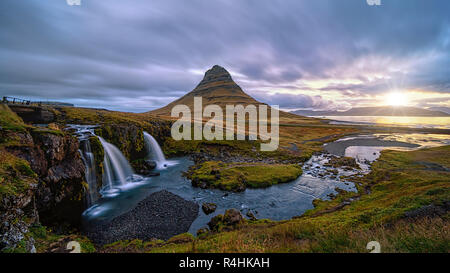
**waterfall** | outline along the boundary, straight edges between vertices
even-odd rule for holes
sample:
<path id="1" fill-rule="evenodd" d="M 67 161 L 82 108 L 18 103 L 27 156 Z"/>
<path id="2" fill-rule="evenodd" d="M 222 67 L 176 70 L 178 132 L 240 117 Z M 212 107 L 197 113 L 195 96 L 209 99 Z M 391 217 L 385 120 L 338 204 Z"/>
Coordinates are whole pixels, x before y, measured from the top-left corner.
<path id="1" fill-rule="evenodd" d="M 157 168 L 167 167 L 167 161 L 158 143 L 153 136 L 152 136 L 146 132 L 143 132 L 145 141 L 145 144 L 147 148 L 150 159 L 155 161 L 157 165 Z"/>
<path id="2" fill-rule="evenodd" d="M 91 150 L 90 142 L 88 138 L 81 141 L 80 149 L 79 151 L 85 166 L 85 178 L 88 185 L 88 193 L 86 197 L 87 201 L 87 206 L 89 207 L 95 203 L 98 199 L 98 195 L 96 175 L 96 171 L 95 167 L 94 156 Z"/>
<path id="3" fill-rule="evenodd" d="M 99 194 L 98 189 L 96 175 L 95 161 L 94 156 L 92 152 L 90 142 L 88 138 L 94 135 L 94 130 L 95 126 L 89 125 L 74 125 L 72 124 L 68 126 L 70 130 L 71 129 L 75 130 L 75 134 L 78 138 L 80 142 L 79 152 L 85 167 L 85 179 L 88 186 L 88 191 L 86 195 L 86 202 L 88 207 L 92 206 L 99 198 Z"/>
<path id="4" fill-rule="evenodd" d="M 128 183 L 142 181 L 142 177 L 134 174 L 134 171 L 125 157 L 117 147 L 103 139 L 104 138 L 95 135 L 94 130 L 96 126 L 90 125 L 75 125 L 71 124 L 68 129 L 76 131 L 74 133 L 80 141 L 80 147 L 79 151 L 85 166 L 85 178 L 89 188 L 86 198 L 88 207 L 92 205 L 99 199 L 101 193 L 102 196 L 114 194 L 124 186 L 128 186 Z M 103 165 L 102 188 L 99 192 L 96 176 L 95 160 L 94 155 L 91 150 L 91 145 L 89 139 L 92 136 L 97 136 L 103 147 L 104 152 Z"/>
<path id="5" fill-rule="evenodd" d="M 127 184 L 133 178 L 134 172 L 132 168 L 125 157 L 118 148 L 104 140 L 102 137 L 98 137 L 103 147 L 105 156 L 104 155 L 104 159 L 103 186 L 105 190 L 109 190 L 119 186 Z"/>

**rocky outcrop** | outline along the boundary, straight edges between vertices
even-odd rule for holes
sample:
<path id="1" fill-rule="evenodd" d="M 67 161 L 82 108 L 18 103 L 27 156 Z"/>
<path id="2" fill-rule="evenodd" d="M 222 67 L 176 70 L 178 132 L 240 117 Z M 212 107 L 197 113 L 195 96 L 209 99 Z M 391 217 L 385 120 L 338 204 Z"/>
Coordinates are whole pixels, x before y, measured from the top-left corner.
<path id="1" fill-rule="evenodd" d="M 131 162 L 131 164 L 136 173 L 141 175 L 148 176 L 153 176 L 160 175 L 158 174 L 160 173 L 152 171 L 156 168 L 157 165 L 155 161 L 149 160 L 142 159 L 138 160 Z"/>
<path id="2" fill-rule="evenodd" d="M 9 105 L 9 108 L 22 118 L 24 122 L 30 123 L 41 124 L 45 123 L 46 124 L 55 121 L 55 115 L 51 108 L 44 107 L 40 106 L 31 106 L 21 105 L 17 104 L 19 105 Z"/>
<path id="3" fill-rule="evenodd" d="M 203 203 L 202 205 L 202 209 L 204 213 L 208 215 L 209 214 L 213 213 L 216 210 L 217 206 L 216 204 L 212 203 Z"/>
<path id="4" fill-rule="evenodd" d="M 220 214 L 212 218 L 208 224 L 209 227 L 211 231 L 216 231 L 231 230 L 235 228 L 240 224 L 242 224 L 245 220 L 242 215 L 238 210 L 234 209 L 227 209 L 224 215 Z"/>
<path id="5" fill-rule="evenodd" d="M 7 151 L 20 158 L 24 159 L 29 162 L 31 169 L 38 175 L 38 184 L 34 192 L 34 196 L 36 204 L 36 208 L 39 213 L 41 222 L 47 225 L 58 223 L 58 226 L 65 222 L 74 226 L 79 226 L 80 222 L 80 216 L 84 208 L 83 200 L 84 196 L 84 175 L 85 169 L 78 151 L 79 144 L 77 139 L 69 135 L 59 133 L 40 131 L 34 131 L 21 133 L 17 137 L 21 141 L 20 145 L 10 145 L 6 147 Z"/>
<path id="6" fill-rule="evenodd" d="M 20 193 L 15 194 L 3 195 L 0 196 L 0 251 L 6 248 L 14 248 L 20 241 L 25 240 L 25 247 L 28 252 L 32 251 L 34 242 L 32 238 L 26 238 L 25 235 L 29 230 L 29 226 L 39 221 L 39 217 L 37 212 L 34 194 L 37 184 L 37 180 L 35 180 L 36 183 L 30 183 L 30 187 L 26 190 Z M 17 179 L 24 179 L 23 176 Z"/>

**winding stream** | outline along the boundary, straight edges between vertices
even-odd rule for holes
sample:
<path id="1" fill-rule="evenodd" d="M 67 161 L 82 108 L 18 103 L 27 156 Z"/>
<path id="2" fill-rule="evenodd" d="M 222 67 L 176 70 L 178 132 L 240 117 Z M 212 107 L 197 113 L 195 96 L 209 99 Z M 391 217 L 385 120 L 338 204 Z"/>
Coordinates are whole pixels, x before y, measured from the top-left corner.
<path id="1" fill-rule="evenodd" d="M 259 219 L 285 220 L 302 214 L 307 210 L 313 208 L 312 201 L 317 198 L 328 199 L 331 194 L 336 194 L 337 188 L 349 191 L 356 191 L 355 184 L 345 180 L 342 176 L 355 175 L 363 175 L 370 171 L 370 163 L 378 157 L 381 150 L 389 148 L 406 150 L 450 144 L 449 136 L 445 135 L 412 134 L 402 135 L 372 135 L 348 137 L 329 144 L 325 148 L 336 146 L 340 156 L 344 155 L 355 157 L 362 170 L 354 170 L 326 167 L 330 154 L 315 155 L 303 165 L 304 174 L 292 182 L 273 186 L 263 189 L 248 189 L 241 193 L 225 192 L 220 190 L 204 189 L 192 187 L 190 181 L 181 175 L 194 163 L 186 157 L 171 159 L 171 162 L 177 162 L 159 170 L 161 176 L 151 177 L 145 177 L 138 182 L 132 183 L 116 195 L 112 196 L 104 196 L 83 213 L 83 222 L 94 223 L 108 221 L 132 209 L 142 200 L 151 194 L 163 190 L 167 190 L 187 200 L 195 201 L 200 205 L 205 202 L 217 203 L 217 208 L 215 212 L 206 216 L 201 209 L 198 217 L 191 226 L 189 232 L 195 235 L 197 230 L 206 226 L 209 221 L 214 215 L 223 214 L 226 209 L 235 208 L 241 211 L 245 215 L 249 210 Z M 329 152 L 334 150 L 328 149 Z"/>

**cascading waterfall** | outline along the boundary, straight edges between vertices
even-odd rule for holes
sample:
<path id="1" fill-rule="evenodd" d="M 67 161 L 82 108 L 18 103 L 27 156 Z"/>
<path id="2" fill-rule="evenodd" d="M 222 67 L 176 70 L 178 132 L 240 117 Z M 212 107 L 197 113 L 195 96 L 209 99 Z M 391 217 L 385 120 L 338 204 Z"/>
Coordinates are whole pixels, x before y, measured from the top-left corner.
<path id="1" fill-rule="evenodd" d="M 152 136 L 146 132 L 143 132 L 146 145 L 147 149 L 151 159 L 156 161 L 158 163 L 164 163 L 166 160 L 164 155 L 159 145 L 153 136 Z"/>
<path id="2" fill-rule="evenodd" d="M 94 156 L 91 150 L 90 142 L 88 138 L 81 141 L 80 149 L 80 153 L 86 169 L 85 172 L 85 178 L 88 185 L 87 203 L 88 207 L 95 203 L 98 199 L 97 181 L 96 176 L 96 170 L 94 160 Z"/>
<path id="3" fill-rule="evenodd" d="M 132 181 L 134 175 L 134 171 L 123 154 L 122 154 L 118 148 L 104 140 L 102 137 L 98 137 L 103 147 L 105 156 L 104 159 L 103 185 L 104 191 L 110 190 L 116 187 L 124 185 Z"/>
<path id="4" fill-rule="evenodd" d="M 143 133 L 144 135 L 145 144 L 149 155 L 149 159 L 153 160 L 155 161 L 157 165 L 157 169 L 161 169 L 166 167 L 170 165 L 174 165 L 175 163 L 174 161 L 170 161 L 166 160 L 161 148 L 158 143 L 153 136 L 148 133 L 144 131 Z"/>
<path id="5" fill-rule="evenodd" d="M 94 135 L 94 130 L 95 126 L 89 125 L 69 125 L 69 128 L 74 130 L 80 142 L 79 152 L 85 167 L 85 179 L 88 186 L 88 191 L 86 195 L 86 202 L 88 207 L 95 203 L 99 197 L 97 186 L 96 171 L 94 157 L 91 148 L 89 137 Z"/>
<path id="6" fill-rule="evenodd" d="M 85 178 L 90 188 L 86 197 L 88 206 L 93 205 L 98 200 L 100 196 L 99 194 L 106 195 L 113 194 L 120 188 L 127 185 L 128 183 L 141 181 L 142 177 L 135 175 L 133 170 L 128 161 L 118 148 L 101 137 L 95 135 L 94 130 L 96 126 L 90 125 L 70 125 L 69 128 L 75 130 L 75 133 L 80 141 L 80 147 L 79 151 L 85 166 Z M 96 136 L 100 141 L 103 147 L 104 151 L 102 185 L 102 189 L 98 189 L 96 174 L 95 161 L 94 155 L 92 152 L 89 137 Z"/>

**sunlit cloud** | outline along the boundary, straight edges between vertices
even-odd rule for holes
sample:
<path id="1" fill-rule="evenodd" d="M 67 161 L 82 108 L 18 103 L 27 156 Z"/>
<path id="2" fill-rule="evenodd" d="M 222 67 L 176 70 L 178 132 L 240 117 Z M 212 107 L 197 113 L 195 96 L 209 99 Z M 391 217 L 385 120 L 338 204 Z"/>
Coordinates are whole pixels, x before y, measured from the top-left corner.
<path id="1" fill-rule="evenodd" d="M 67 6 L 65 1 L 13 0 L 1 0 L 0 6 L 0 95 L 66 101 L 81 106 L 107 108 L 130 111 L 144 111 L 163 106 L 192 90 L 202 78 L 205 71 L 217 63 L 228 69 L 237 83 L 247 92 L 258 99 L 278 102 L 286 108 L 333 109 L 344 110 L 353 107 L 385 104 L 388 94 L 398 91 L 406 96 L 406 105 L 423 107 L 449 106 L 450 80 L 450 24 L 448 20 L 449 0 L 428 1 L 412 0 L 406 5 L 400 1 L 387 1 L 379 8 L 370 7 L 361 0 L 338 1 L 332 0 L 305 1 L 285 0 L 274 6 L 274 0 L 261 0 L 256 3 L 238 0 L 222 1 L 192 0 L 187 4 L 179 0 L 138 1 L 134 0 L 86 1 L 79 7 Z"/>

